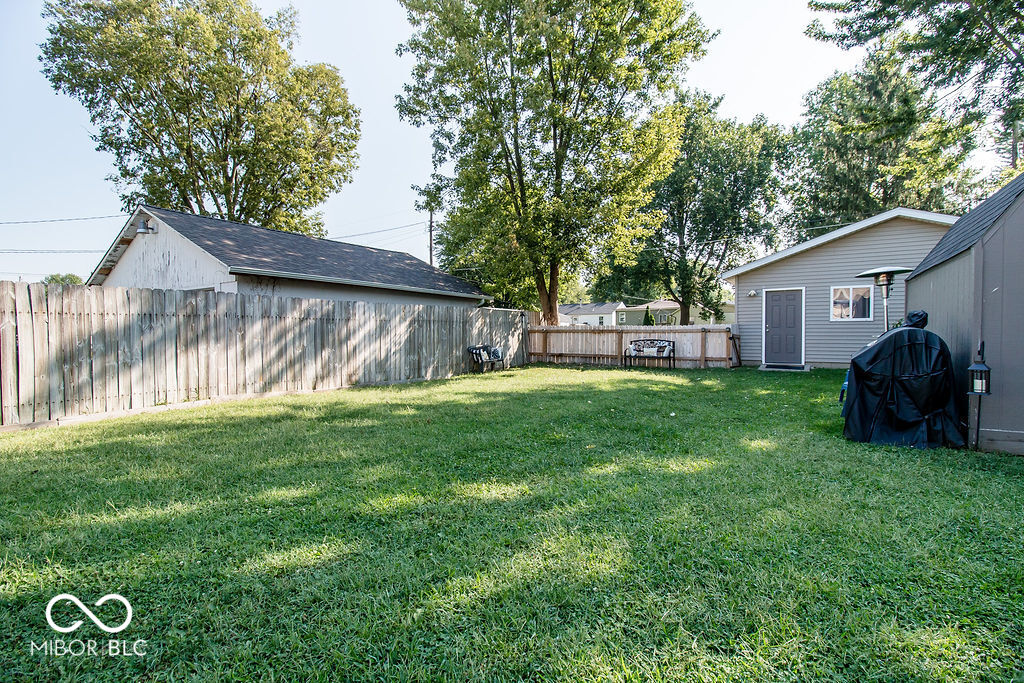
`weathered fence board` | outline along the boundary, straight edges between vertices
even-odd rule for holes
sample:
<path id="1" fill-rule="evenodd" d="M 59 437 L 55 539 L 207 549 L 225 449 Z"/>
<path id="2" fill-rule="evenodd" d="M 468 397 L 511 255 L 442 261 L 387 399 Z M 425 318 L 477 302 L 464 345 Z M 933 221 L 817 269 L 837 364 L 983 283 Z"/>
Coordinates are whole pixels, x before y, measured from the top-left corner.
<path id="1" fill-rule="evenodd" d="M 277 298 L 254 295 L 13 283 L 0 281 L 0 428 L 59 421 L 76 416 L 108 414 L 205 399 L 419 380 L 449 376 L 470 370 L 466 346 L 491 342 L 507 350 L 507 366 L 526 363 L 526 322 L 520 311 L 443 306 Z"/>
<path id="2" fill-rule="evenodd" d="M 613 326 L 603 327 L 580 325 L 576 326 L 529 326 L 529 361 L 574 364 L 621 365 L 624 347 L 632 340 L 650 338 L 675 341 L 675 367 L 732 367 L 739 364 L 739 357 L 734 355 L 731 328 L 723 325 L 691 326 Z M 640 366 L 662 367 L 668 364 L 663 358 L 636 358 Z"/>

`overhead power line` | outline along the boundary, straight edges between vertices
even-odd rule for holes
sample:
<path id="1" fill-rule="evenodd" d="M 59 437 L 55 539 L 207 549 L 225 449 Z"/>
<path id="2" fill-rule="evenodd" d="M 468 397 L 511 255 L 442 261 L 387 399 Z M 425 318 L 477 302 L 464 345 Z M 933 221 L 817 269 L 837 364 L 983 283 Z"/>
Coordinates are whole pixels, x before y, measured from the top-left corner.
<path id="1" fill-rule="evenodd" d="M 425 225 L 427 221 L 417 221 L 417 222 L 404 225 L 351 234 L 329 236 L 329 239 L 336 240 L 375 234 L 403 229 L 418 226 Z"/>
<path id="2" fill-rule="evenodd" d="M 87 249 L 55 249 L 51 250 L 45 249 L 0 249 L 0 253 L 5 254 L 81 254 L 104 253 L 105 250 Z"/>
<path id="3" fill-rule="evenodd" d="M 110 215 L 83 217 L 62 218 L 42 219 L 24 220 L 0 221 L 0 225 L 14 225 L 29 224 L 52 223 L 95 220 L 124 217 L 130 214 L 124 213 Z"/>

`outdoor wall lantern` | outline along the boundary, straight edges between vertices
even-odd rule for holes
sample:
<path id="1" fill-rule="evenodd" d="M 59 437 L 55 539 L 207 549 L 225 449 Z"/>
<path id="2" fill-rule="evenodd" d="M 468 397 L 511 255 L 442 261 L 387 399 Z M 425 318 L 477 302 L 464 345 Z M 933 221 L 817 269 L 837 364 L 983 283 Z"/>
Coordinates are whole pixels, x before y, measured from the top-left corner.
<path id="1" fill-rule="evenodd" d="M 990 395 L 991 368 L 984 361 L 984 340 L 979 345 L 976 360 L 968 369 L 970 391 L 968 391 L 968 396 L 977 396 L 976 426 L 973 447 L 976 451 L 979 444 L 980 430 L 981 400 L 982 396 Z"/>
<path id="2" fill-rule="evenodd" d="M 757 292 L 756 290 L 750 290 L 747 294 L 748 297 L 756 297 L 758 293 Z"/>
<path id="3" fill-rule="evenodd" d="M 892 287 L 895 282 L 895 275 L 910 272 L 914 269 L 900 266 L 887 266 L 862 272 L 855 277 L 860 278 L 872 278 L 875 285 L 881 289 L 883 304 L 884 331 L 889 331 L 888 301 Z"/>

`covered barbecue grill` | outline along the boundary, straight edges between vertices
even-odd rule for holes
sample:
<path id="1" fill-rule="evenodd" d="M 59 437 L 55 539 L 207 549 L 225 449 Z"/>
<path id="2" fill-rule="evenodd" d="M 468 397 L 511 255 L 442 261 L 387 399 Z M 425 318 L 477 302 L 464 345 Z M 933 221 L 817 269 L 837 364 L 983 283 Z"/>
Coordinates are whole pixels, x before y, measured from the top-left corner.
<path id="1" fill-rule="evenodd" d="M 907 325 L 889 331 L 861 350 L 851 360 L 848 389 L 842 414 L 845 418 L 844 437 L 855 441 L 925 448 L 946 446 L 959 447 L 964 445 L 954 398 L 954 378 L 950 353 L 944 341 L 937 335 L 923 328 L 927 321 L 927 313 L 913 310 L 907 317 Z"/>

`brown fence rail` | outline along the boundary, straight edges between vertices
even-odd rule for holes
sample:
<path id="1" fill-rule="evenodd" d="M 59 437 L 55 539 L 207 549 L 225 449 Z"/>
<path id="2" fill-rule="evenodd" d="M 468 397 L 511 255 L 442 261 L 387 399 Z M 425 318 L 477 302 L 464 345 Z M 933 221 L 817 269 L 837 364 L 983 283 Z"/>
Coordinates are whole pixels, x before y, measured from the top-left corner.
<path id="1" fill-rule="evenodd" d="M 0 429 L 203 400 L 441 378 L 472 371 L 466 346 L 485 342 L 504 348 L 507 366 L 526 363 L 525 322 L 519 311 L 448 306 L 388 304 L 165 290 L 50 286 L 0 281 Z"/>
<path id="2" fill-rule="evenodd" d="M 629 342 L 636 339 L 663 339 L 675 342 L 675 367 L 733 367 L 739 364 L 739 337 L 732 335 L 731 328 L 723 325 L 699 326 L 615 326 L 603 327 L 579 325 L 575 326 L 529 326 L 529 361 L 574 364 L 621 365 L 623 351 Z M 639 357 L 634 359 L 638 366 L 664 367 L 668 365 L 667 359 Z"/>

